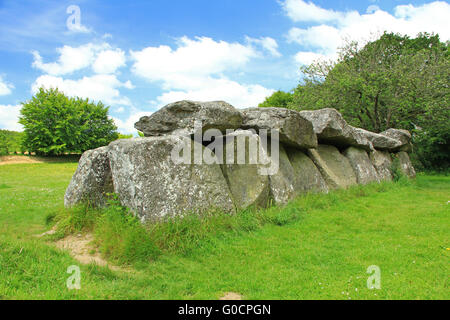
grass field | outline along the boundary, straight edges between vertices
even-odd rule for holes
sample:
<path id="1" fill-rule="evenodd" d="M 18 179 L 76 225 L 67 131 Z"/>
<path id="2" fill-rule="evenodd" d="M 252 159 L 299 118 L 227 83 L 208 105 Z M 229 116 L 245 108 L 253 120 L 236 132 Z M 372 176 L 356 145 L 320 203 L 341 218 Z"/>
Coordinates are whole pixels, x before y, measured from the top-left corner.
<path id="1" fill-rule="evenodd" d="M 82 265 L 66 252 L 54 247 L 51 242 L 34 237 L 49 229 L 45 222 L 50 213 L 63 210 L 63 194 L 76 168 L 76 163 L 45 163 L 41 164 L 13 164 L 0 166 L 0 299 L 217 299 L 227 292 L 237 292 L 247 299 L 449 299 L 450 225 L 450 177 L 419 175 L 416 181 L 357 187 L 324 195 L 314 195 L 300 198 L 284 208 L 275 208 L 280 214 L 300 211 L 298 218 L 282 225 L 268 223 L 249 231 L 222 233 L 198 243 L 197 247 L 187 252 L 165 252 L 155 260 L 119 271 L 92 265 Z M 81 268 L 81 290 L 67 290 L 67 267 L 78 264 Z M 378 265 L 381 271 L 381 290 L 368 290 L 366 283 L 368 276 L 366 269 L 372 265 Z"/>

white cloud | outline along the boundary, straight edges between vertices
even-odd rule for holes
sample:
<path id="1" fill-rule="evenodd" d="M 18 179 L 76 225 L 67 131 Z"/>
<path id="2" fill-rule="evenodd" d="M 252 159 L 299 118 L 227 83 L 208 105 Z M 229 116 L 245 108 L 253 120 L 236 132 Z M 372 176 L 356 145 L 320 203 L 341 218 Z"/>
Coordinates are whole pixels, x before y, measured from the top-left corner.
<path id="1" fill-rule="evenodd" d="M 152 82 L 161 82 L 165 92 L 157 98 L 158 102 L 164 104 L 182 99 L 201 100 L 224 100 L 238 107 L 246 107 L 255 106 L 263 100 L 266 96 L 271 94 L 273 90 L 267 89 L 259 85 L 249 84 L 240 84 L 227 78 L 223 73 L 233 71 L 242 71 L 242 69 L 251 58 L 258 57 L 258 53 L 250 44 L 246 46 L 239 43 L 230 43 L 223 41 L 218 41 L 205 37 L 197 37 L 193 40 L 183 36 L 178 42 L 178 46 L 175 50 L 167 46 L 148 47 L 140 51 L 131 51 L 130 55 L 134 61 L 132 72 Z"/>
<path id="2" fill-rule="evenodd" d="M 2 76 L 0 76 L 0 96 L 5 95 L 7 95 L 11 94 L 13 88 L 15 87 L 12 84 L 8 83 L 7 82 L 3 80 Z"/>
<path id="3" fill-rule="evenodd" d="M 130 51 L 131 58 L 135 61 L 132 67 L 134 73 L 151 81 L 178 82 L 180 77 L 187 76 L 201 77 L 219 73 L 233 69 L 238 69 L 244 65 L 253 57 L 258 56 L 253 48 L 237 43 L 230 43 L 223 41 L 217 42 L 210 38 L 204 37 L 197 37 L 193 40 L 186 37 L 181 37 L 178 42 L 178 48 L 174 50 L 168 46 L 148 47 L 140 51 Z"/>
<path id="4" fill-rule="evenodd" d="M 252 85 L 240 84 L 237 82 L 223 78 L 218 79 L 214 78 L 205 78 L 201 86 L 200 86 L 183 90 L 173 90 L 164 93 L 156 99 L 163 105 L 176 101 L 184 100 L 205 101 L 218 100 L 222 100 L 227 102 L 238 108 L 255 107 L 274 92 L 274 90 L 268 89 L 260 85 Z"/>
<path id="5" fill-rule="evenodd" d="M 91 66 L 96 73 L 114 73 L 116 69 L 125 65 L 125 55 L 123 51 L 119 49 L 111 49 L 111 46 L 107 43 L 96 44 L 92 43 L 88 43 L 77 47 L 73 47 L 66 45 L 61 48 L 56 49 L 59 55 L 58 59 L 54 62 L 44 63 L 42 58 L 38 51 L 33 51 L 34 60 L 32 66 L 48 74 L 55 76 L 65 75 L 87 68 Z"/>
<path id="6" fill-rule="evenodd" d="M 281 4 L 287 15 L 295 22 L 326 22 L 335 21 L 341 19 L 343 14 L 341 12 L 337 12 L 333 10 L 327 10 L 315 5 L 314 3 L 300 0 L 287 0 Z"/>
<path id="7" fill-rule="evenodd" d="M 337 48 L 341 43 L 341 36 L 338 29 L 334 27 L 326 25 L 321 25 L 317 26 L 313 26 L 306 29 L 302 29 L 294 27 L 290 29 L 287 38 L 288 42 L 294 42 L 308 48 L 316 49 L 320 52 L 326 54 L 335 52 Z"/>
<path id="8" fill-rule="evenodd" d="M 98 54 L 96 59 L 93 64 L 93 69 L 96 73 L 100 73 L 105 74 L 115 73 L 117 69 L 125 65 L 126 58 L 125 57 L 125 53 L 119 49 L 114 50 L 108 50 L 102 51 Z"/>
<path id="9" fill-rule="evenodd" d="M 247 36 L 246 38 L 247 42 L 251 44 L 253 43 L 259 45 L 270 53 L 272 56 L 279 57 L 281 56 L 281 54 L 278 50 L 278 44 L 275 39 L 274 39 L 270 37 L 262 37 L 258 39 L 249 37 Z"/>
<path id="10" fill-rule="evenodd" d="M 147 112 L 140 110 L 133 109 L 131 114 L 126 120 L 122 120 L 118 118 L 114 117 L 113 118 L 115 123 L 118 128 L 118 131 L 123 134 L 137 134 L 137 130 L 134 128 L 134 124 L 142 117 L 145 116 L 149 116 L 153 113 L 151 112 Z"/>
<path id="11" fill-rule="evenodd" d="M 294 57 L 295 61 L 300 65 L 309 65 L 314 62 L 317 61 L 330 60 L 334 60 L 336 57 L 333 55 L 326 55 L 318 53 L 312 52 L 298 52 Z"/>
<path id="12" fill-rule="evenodd" d="M 0 129 L 4 129 L 17 131 L 21 131 L 23 130 L 22 126 L 18 123 L 20 112 L 22 106 L 20 105 L 0 105 Z"/>
<path id="13" fill-rule="evenodd" d="M 125 88 L 130 89 L 134 88 L 130 81 L 123 82 L 119 81 L 115 75 L 96 75 L 89 77 L 86 76 L 78 80 L 64 79 L 61 77 L 57 77 L 50 75 L 42 75 L 36 79 L 32 86 L 32 90 L 33 94 L 37 92 L 41 86 L 48 89 L 50 88 L 57 88 L 69 96 L 78 96 L 84 98 L 88 98 L 97 101 L 101 100 L 104 103 L 108 105 L 123 105 L 130 106 L 131 104 L 130 100 L 120 94 L 119 88 Z"/>
<path id="14" fill-rule="evenodd" d="M 438 33 L 442 41 L 450 40 L 450 28 L 448 28 L 448 18 L 450 14 L 450 4 L 440 1 L 431 2 L 420 6 L 406 5 L 395 6 L 393 15 L 373 5 L 369 7 L 366 14 L 360 14 L 355 11 L 338 12 L 321 8 L 310 2 L 299 0 L 286 0 L 282 5 L 289 17 L 294 21 L 309 21 L 321 23 L 307 28 L 292 28 L 287 35 L 287 41 L 297 43 L 309 50 L 301 52 L 314 52 L 329 57 L 334 56 L 338 48 L 344 44 L 344 39 L 356 40 L 362 43 L 380 35 L 385 31 L 403 34 L 414 37 L 421 32 Z"/>

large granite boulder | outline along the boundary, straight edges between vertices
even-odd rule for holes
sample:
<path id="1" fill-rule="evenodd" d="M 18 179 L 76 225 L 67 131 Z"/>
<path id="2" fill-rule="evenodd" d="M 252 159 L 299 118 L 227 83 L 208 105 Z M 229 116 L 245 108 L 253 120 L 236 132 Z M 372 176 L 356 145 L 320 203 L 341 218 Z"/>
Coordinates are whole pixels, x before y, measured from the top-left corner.
<path id="1" fill-rule="evenodd" d="M 135 125 L 136 129 L 144 133 L 145 136 L 159 136 L 167 134 L 182 135 L 191 135 L 200 130 L 217 129 L 225 133 L 226 129 L 236 129 L 241 127 L 242 123 L 242 116 L 240 112 L 231 105 L 223 101 L 201 102 L 188 101 L 184 100 L 167 105 L 151 115 L 142 117 Z M 197 127 L 198 123 L 201 127 Z"/>
<path id="2" fill-rule="evenodd" d="M 357 184 L 357 179 L 352 167 L 348 159 L 340 153 L 336 147 L 329 145 L 319 145 L 317 149 L 309 149 L 308 154 L 318 168 L 327 184 L 330 189 L 345 188 Z"/>
<path id="3" fill-rule="evenodd" d="M 343 148 L 350 146 L 354 146 L 369 151 L 373 149 L 372 145 L 365 136 L 354 130 L 354 128 L 347 124 L 340 113 L 336 109 L 330 108 L 319 109 L 321 110 L 303 111 L 300 112 L 301 116 L 312 122 L 314 130 L 317 135 L 319 143 L 333 145 Z"/>
<path id="4" fill-rule="evenodd" d="M 391 181 L 392 179 L 392 174 L 391 170 L 392 166 L 392 160 L 391 156 L 389 152 L 385 151 L 384 151 L 375 150 L 370 153 L 370 159 L 373 165 L 377 172 L 378 176 L 381 181 Z"/>
<path id="5" fill-rule="evenodd" d="M 373 182 L 379 182 L 379 178 L 377 172 L 369 158 L 368 153 L 364 150 L 353 147 L 349 147 L 343 152 L 344 156 L 348 159 L 356 175 L 357 180 L 358 184 L 367 184 Z"/>
<path id="6" fill-rule="evenodd" d="M 238 130 L 225 136 L 223 141 L 224 145 L 223 160 L 222 168 L 224 176 L 227 182 L 236 206 L 239 209 L 245 209 L 251 207 L 267 207 L 270 203 L 270 192 L 269 175 L 263 173 L 270 161 L 266 150 L 261 143 L 260 137 L 249 130 Z"/>
<path id="7" fill-rule="evenodd" d="M 305 149 L 317 147 L 317 138 L 312 125 L 311 122 L 302 117 L 299 112 L 283 108 L 249 108 L 242 111 L 244 120 L 243 121 L 243 128 L 259 130 L 263 129 L 268 130 L 268 134 L 270 135 L 270 130 L 278 130 L 280 142 L 291 146 Z"/>
<path id="8" fill-rule="evenodd" d="M 191 213 L 200 213 L 217 209 L 227 213 L 234 212 L 234 205 L 225 179 L 219 164 L 194 164 L 194 150 L 199 150 L 204 155 L 214 157 L 208 149 L 190 139 L 179 136 L 168 135 L 163 137 L 153 137 L 116 140 L 109 145 L 109 153 L 114 189 L 119 196 L 121 203 L 132 210 L 142 221 L 151 221 Z M 182 161 L 181 153 L 190 155 Z M 182 151 L 182 146 L 187 146 L 186 150 Z"/>
<path id="9" fill-rule="evenodd" d="M 411 134 L 408 130 L 400 129 L 395 129 L 391 128 L 381 133 L 380 134 L 396 140 L 401 142 L 399 148 L 398 146 L 398 151 L 412 152 Z"/>
<path id="10" fill-rule="evenodd" d="M 101 147 L 101 148 L 85 151 L 79 161 L 77 169 L 71 180 L 64 197 L 64 203 L 66 207 L 70 207 L 80 203 L 88 203 L 94 206 L 102 206 L 106 204 L 107 194 L 113 192 L 113 186 L 107 147 Z"/>
<path id="11" fill-rule="evenodd" d="M 296 194 L 304 194 L 310 192 L 328 192 L 328 187 L 320 172 L 316 166 L 310 158 L 303 152 L 299 150 L 290 147 L 287 151 L 288 157 L 294 172 L 294 190 Z"/>
<path id="12" fill-rule="evenodd" d="M 378 150 L 383 150 L 394 151 L 401 147 L 402 143 L 399 140 L 389 137 L 385 135 L 379 134 L 365 130 L 366 129 L 357 128 L 353 128 L 353 130 L 359 133 L 372 143 L 373 147 Z"/>
<path id="13" fill-rule="evenodd" d="M 399 161 L 401 171 L 408 177 L 410 178 L 414 178 L 416 177 L 416 173 L 414 168 L 410 160 L 408 153 L 402 151 L 395 154 Z"/>

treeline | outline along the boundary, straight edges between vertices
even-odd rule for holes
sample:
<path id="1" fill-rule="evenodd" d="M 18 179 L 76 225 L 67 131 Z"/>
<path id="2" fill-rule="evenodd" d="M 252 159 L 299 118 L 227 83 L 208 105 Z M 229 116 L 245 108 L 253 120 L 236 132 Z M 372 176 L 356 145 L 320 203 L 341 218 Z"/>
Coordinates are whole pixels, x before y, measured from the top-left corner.
<path id="1" fill-rule="evenodd" d="M 376 132 L 380 132 L 390 128 L 406 129 L 412 132 L 415 146 L 412 158 L 416 167 L 420 169 L 448 170 L 450 166 L 450 59 L 449 42 L 441 42 L 438 35 L 423 33 L 414 38 L 392 33 L 384 33 L 379 39 L 362 46 L 356 42 L 350 42 L 340 49 L 337 61 L 318 61 L 301 68 L 302 77 L 300 84 L 290 92 L 278 91 L 261 103 L 259 107 L 284 107 L 298 110 L 319 109 L 329 107 L 339 110 L 348 122 L 352 125 Z"/>
<path id="2" fill-rule="evenodd" d="M 0 129 L 0 155 L 7 155 L 13 153 L 22 153 L 25 151 L 22 145 L 23 133 L 14 131 Z"/>

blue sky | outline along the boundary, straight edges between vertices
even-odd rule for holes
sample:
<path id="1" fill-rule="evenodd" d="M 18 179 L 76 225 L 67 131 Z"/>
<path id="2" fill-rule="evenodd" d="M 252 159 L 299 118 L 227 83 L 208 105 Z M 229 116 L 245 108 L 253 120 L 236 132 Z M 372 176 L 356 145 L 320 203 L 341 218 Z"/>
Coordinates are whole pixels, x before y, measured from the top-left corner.
<path id="1" fill-rule="evenodd" d="M 57 87 L 68 95 L 86 97 L 110 105 L 110 113 L 122 133 L 134 133 L 133 124 L 140 116 L 150 114 L 168 103 L 182 99 L 203 100 L 224 100 L 240 108 L 255 106 L 276 89 L 291 90 L 300 80 L 299 67 L 318 59 L 335 59 L 338 47 L 347 39 L 362 41 L 374 39 L 386 30 L 413 36 L 422 31 L 439 33 L 442 40 L 450 40 L 450 4 L 445 1 L 387 0 L 350 1 L 298 0 L 217 0 L 85 1 L 34 1 L 0 0 L 0 128 L 20 130 L 17 120 L 21 102 L 28 100 L 40 86 Z"/>

